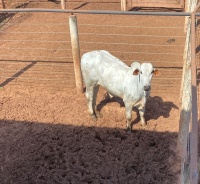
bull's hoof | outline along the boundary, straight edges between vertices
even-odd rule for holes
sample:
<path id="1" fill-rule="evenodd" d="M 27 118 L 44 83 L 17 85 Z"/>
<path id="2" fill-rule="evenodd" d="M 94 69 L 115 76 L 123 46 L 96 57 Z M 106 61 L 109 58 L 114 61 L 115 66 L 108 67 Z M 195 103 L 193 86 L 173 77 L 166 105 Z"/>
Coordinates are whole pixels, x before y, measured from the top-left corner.
<path id="1" fill-rule="evenodd" d="M 92 113 L 91 118 L 92 120 L 96 122 L 97 121 L 97 117 L 93 114 Z"/>
<path id="2" fill-rule="evenodd" d="M 103 117 L 102 112 L 101 114 L 98 110 L 96 113 L 96 117 L 98 118 L 102 118 Z"/>
<path id="3" fill-rule="evenodd" d="M 131 127 L 127 127 L 126 130 L 127 133 L 131 133 L 132 132 Z"/>
<path id="4" fill-rule="evenodd" d="M 146 122 L 145 122 L 143 123 L 142 124 L 143 129 L 144 128 L 148 128 L 148 126 Z"/>

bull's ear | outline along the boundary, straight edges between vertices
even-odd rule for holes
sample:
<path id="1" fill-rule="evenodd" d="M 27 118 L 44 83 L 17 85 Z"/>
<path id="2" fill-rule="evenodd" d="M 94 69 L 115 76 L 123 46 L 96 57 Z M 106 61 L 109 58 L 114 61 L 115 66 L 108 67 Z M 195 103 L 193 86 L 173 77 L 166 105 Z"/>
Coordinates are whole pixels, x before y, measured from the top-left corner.
<path id="1" fill-rule="evenodd" d="M 156 76 L 160 76 L 161 74 L 159 70 L 153 70 L 153 74 Z"/>
<path id="2" fill-rule="evenodd" d="M 138 75 L 140 71 L 138 70 L 140 69 L 136 69 L 133 71 L 133 75 Z"/>

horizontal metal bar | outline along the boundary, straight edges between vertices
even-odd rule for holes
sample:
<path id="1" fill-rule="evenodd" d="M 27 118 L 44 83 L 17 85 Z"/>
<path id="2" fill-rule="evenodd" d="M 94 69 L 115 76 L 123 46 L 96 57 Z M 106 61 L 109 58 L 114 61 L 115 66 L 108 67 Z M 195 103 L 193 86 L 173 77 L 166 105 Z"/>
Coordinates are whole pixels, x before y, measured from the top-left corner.
<path id="1" fill-rule="evenodd" d="M 182 46 L 181 47 L 185 45 L 168 45 L 170 44 L 166 45 L 168 44 L 163 45 L 157 44 L 135 44 L 125 43 L 119 42 L 121 43 L 116 43 L 112 42 L 114 43 L 110 42 L 93 42 L 81 41 L 81 43 L 92 44 L 98 44 L 111 45 L 115 44 L 120 45 L 124 45 L 139 46 L 154 46 L 159 47 L 157 46 L 166 47 L 178 47 Z"/>
<path id="2" fill-rule="evenodd" d="M 122 26 L 118 25 L 112 25 L 108 24 L 110 25 L 99 24 L 101 25 L 97 24 L 79 24 L 79 26 L 89 26 L 104 27 L 113 27 L 124 28 L 122 29 L 127 28 L 140 28 L 144 29 L 142 28 L 149 29 L 153 29 L 151 28 L 156 29 L 161 29 L 159 28 L 166 29 L 183 29 L 183 27 L 170 27 L 172 26 L 164 27 L 158 27 L 154 26 L 156 27 L 151 26 L 153 27 L 149 26 L 151 27 L 146 26 L 148 27 L 144 26 L 130 26 L 120 25 Z"/>
<path id="3" fill-rule="evenodd" d="M 181 77 L 177 78 L 178 77 L 174 78 L 176 77 L 172 78 L 174 77 L 161 77 L 163 78 L 159 77 L 161 78 L 154 78 L 154 82 L 156 80 L 164 80 L 162 79 L 169 80 L 173 80 L 171 81 L 176 80 L 181 80 Z"/>
<path id="4" fill-rule="evenodd" d="M 88 10 L 70 10 L 56 9 L 52 9 L 34 8 L 20 9 L 22 8 L 18 9 L 0 9 L 0 13 L 12 13 L 25 12 L 44 13 L 42 12 L 57 13 L 64 13 L 81 14 L 101 14 L 124 15 L 143 15 L 160 16 L 190 16 L 191 14 L 191 12 L 147 12 L 129 11 L 112 11 Z M 199 15 L 200 17 L 200 14 Z"/>
<path id="5" fill-rule="evenodd" d="M 139 52 L 129 51 L 131 52 L 127 51 L 122 52 L 124 51 L 120 51 L 110 50 L 110 52 L 117 53 L 122 53 L 137 54 L 142 54 L 157 55 L 173 55 L 182 56 L 183 54 L 169 53 L 164 52 L 160 53 L 154 52 L 156 53 L 150 52 Z M 83 50 L 82 51 L 88 52 L 91 50 Z"/>
<path id="6" fill-rule="evenodd" d="M 66 49 L 68 48 L 63 49 L 59 49 L 55 48 L 54 49 L 40 48 L 20 48 L 10 47 L 12 48 L 4 47 L 0 47 L 0 50 L 40 50 L 55 51 L 66 51 L 70 50 L 71 52 L 71 49 Z"/>
<path id="7" fill-rule="evenodd" d="M 13 40 L 15 39 L 11 40 L 12 39 L 8 40 L 4 39 L 6 40 L 0 40 L 2 42 L 56 42 L 63 43 L 67 42 L 70 43 L 70 41 L 65 40 L 67 41 L 60 41 L 54 40 L 56 41 L 50 40 Z"/>
<path id="8" fill-rule="evenodd" d="M 56 72 L 57 71 L 51 72 L 47 71 L 45 72 L 43 67 L 42 69 L 36 69 L 38 70 L 34 69 L 29 69 L 29 71 L 22 69 L 20 69 L 20 72 L 25 72 L 26 75 L 29 75 L 33 73 L 39 73 L 44 75 L 45 74 L 45 75 L 58 74 L 70 75 L 74 75 L 74 72 L 70 73 L 65 71 L 60 71 L 60 70 Z M 16 69 L 10 69 L 0 68 L 0 73 L 13 72 L 18 72 L 18 70 Z M 50 66 L 53 67 L 55 68 L 55 66 Z M 48 65 L 43 65 L 46 66 Z M 45 69 L 46 71 L 46 67 Z M 47 72 L 49 73 L 46 73 Z"/>
<path id="9" fill-rule="evenodd" d="M 31 4 L 29 3 L 34 4 L 35 3 L 39 4 L 43 4 L 48 3 L 48 4 L 51 2 L 47 1 L 27 1 L 29 2 L 23 1 L 25 2 L 21 1 L 15 1 L 14 4 L 23 4 L 27 3 Z M 59 2 L 57 1 L 52 1 L 57 3 Z"/>
<path id="10" fill-rule="evenodd" d="M 43 60 L 39 61 L 41 60 L 36 61 L 30 60 L 32 61 L 20 60 L 0 60 L 0 66 L 6 65 L 9 66 L 14 65 L 23 66 L 27 64 L 35 63 L 35 67 L 42 66 L 47 66 L 56 68 L 61 67 L 63 67 L 63 65 L 66 65 L 68 69 L 69 68 L 72 67 L 73 69 L 73 62 L 63 61 L 41 61 Z"/>
<path id="11" fill-rule="evenodd" d="M 22 58 L 20 57 L 25 58 L 53 58 L 50 56 L 25 56 L 11 55 L 2 54 L 1 53 L 0 58 L 3 57 L 17 57 Z M 56 58 L 54 55 L 53 59 L 57 58 L 62 59 L 72 59 L 72 57 L 63 57 L 59 56 L 61 57 L 56 56 Z"/>
<path id="12" fill-rule="evenodd" d="M 160 63 L 165 63 L 170 64 L 168 63 L 173 64 L 181 64 L 182 65 L 179 60 L 178 62 L 176 61 L 177 62 L 171 61 L 166 61 L 156 60 L 152 60 L 154 61 L 149 61 L 147 62 L 155 63 L 159 62 Z M 132 61 L 133 63 L 133 59 L 129 59 L 129 60 L 124 59 L 123 61 Z M 136 59 L 134 60 L 138 60 L 142 62 L 146 62 L 144 61 L 139 60 L 141 59 Z"/>
<path id="13" fill-rule="evenodd" d="M 31 77 L 33 76 L 29 77 L 16 77 L 2 76 L 0 74 L 0 78 L 5 79 L 20 79 L 31 80 L 35 80 L 39 81 L 37 80 L 42 81 L 57 81 L 59 79 L 66 79 L 66 76 L 62 77 L 54 77 L 54 79 L 48 79 L 50 78 L 44 79 L 44 76 L 38 77 Z"/>
<path id="14" fill-rule="evenodd" d="M 0 33 L 13 34 L 68 34 L 68 32 L 55 32 L 57 31 L 53 32 L 28 32 L 20 31 L 22 32 L 18 31 L 0 31 Z"/>
<path id="15" fill-rule="evenodd" d="M 125 34 L 108 34 L 94 33 L 79 33 L 79 35 L 89 35 L 104 36 L 124 36 L 129 37 L 127 36 L 132 37 L 140 37 L 138 36 L 143 37 L 164 37 L 168 38 L 168 37 L 172 38 L 173 37 L 174 38 L 178 37 L 176 38 L 185 38 L 185 36 L 175 36 L 171 35 L 167 36 L 157 35 L 139 35 Z"/>
<path id="16" fill-rule="evenodd" d="M 4 23 L 0 23 L 0 25 L 6 25 L 4 24 L 9 25 L 24 25 L 22 26 L 29 25 L 27 26 L 34 25 L 41 25 L 45 26 L 43 25 L 48 26 L 46 25 L 50 26 L 49 25 L 53 26 L 57 25 L 55 26 L 62 26 L 63 25 L 68 26 L 68 24 L 66 23 L 51 23 L 47 22 L 49 23 L 45 22 L 41 22 L 33 23 L 28 23 L 14 22 L 2 22 Z"/>

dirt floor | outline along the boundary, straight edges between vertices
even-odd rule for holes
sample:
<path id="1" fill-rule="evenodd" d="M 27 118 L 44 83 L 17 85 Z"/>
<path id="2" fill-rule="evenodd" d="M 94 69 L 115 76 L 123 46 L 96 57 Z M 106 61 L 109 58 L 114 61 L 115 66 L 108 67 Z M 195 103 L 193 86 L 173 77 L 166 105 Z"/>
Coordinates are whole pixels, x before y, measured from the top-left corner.
<path id="1" fill-rule="evenodd" d="M 115 55 L 130 64 L 133 59 L 144 61 L 149 60 L 163 73 L 158 79 L 153 79 L 152 93 L 147 104 L 145 117 L 148 123 L 148 129 L 143 129 L 140 124 L 136 108 L 133 109 L 133 130 L 131 134 L 125 131 L 126 124 L 125 109 L 121 99 L 115 98 L 109 100 L 105 98 L 105 91 L 101 88 L 98 97 L 98 107 L 104 116 L 96 122 L 92 121 L 87 112 L 86 100 L 84 94 L 78 95 L 76 93 L 71 51 L 63 51 L 62 48 L 66 47 L 70 49 L 70 43 L 61 42 L 69 39 L 68 15 L 41 13 L 22 14 L 7 14 L 1 19 L 5 23 L 1 25 L 0 44 L 0 67 L 1 71 L 0 106 L 0 183 L 5 184 L 105 184 L 113 183 L 142 184 L 173 184 L 178 183 L 180 168 L 179 160 L 176 153 L 176 146 L 179 124 L 179 96 L 182 71 L 184 36 L 183 27 L 185 19 L 178 17 L 169 18 L 157 17 L 136 17 L 132 18 L 126 17 L 110 16 L 98 15 L 79 15 L 78 19 L 80 26 L 81 54 L 88 50 L 103 49 L 114 51 L 122 51 Z M 133 40 L 115 36 L 103 38 L 84 36 L 84 33 L 91 32 L 109 34 L 121 34 L 122 30 L 109 27 L 102 29 L 96 27 L 92 29 L 87 25 L 98 24 L 146 27 L 144 26 L 179 27 L 175 29 L 157 29 L 157 31 L 150 29 L 123 30 L 123 34 L 130 34 L 165 35 L 158 38 L 150 37 L 137 37 Z M 85 3 L 68 3 L 69 9 L 99 9 L 120 10 L 120 3 Z M 39 3 L 26 5 L 27 8 L 32 7 L 59 8 L 59 4 L 49 2 L 44 4 Z M 119 43 L 125 42 L 130 43 L 144 43 L 142 47 L 133 45 L 125 46 L 119 44 L 109 46 L 108 44 L 100 45 L 99 41 L 104 42 L 108 41 Z M 177 44 L 181 47 L 156 48 L 144 44 L 153 43 L 169 45 Z M 127 52 L 156 52 L 157 54 L 148 55 L 136 53 L 132 55 Z M 37 40 L 49 40 L 55 42 L 44 42 L 39 46 Z M 41 32 L 50 32 L 54 30 L 55 34 L 41 34 Z M 40 22 L 48 22 L 44 27 Z M 18 38 L 19 42 L 10 42 Z M 93 42 L 93 44 L 83 43 L 87 41 Z M 57 34 L 61 32 L 67 35 Z M 69 58 L 66 63 L 65 57 Z M 17 47 L 22 49 L 11 49 Z M 26 34 L 28 30 L 31 34 Z M 173 41 L 175 35 L 175 44 Z M 165 52 L 169 54 L 160 54 Z"/>

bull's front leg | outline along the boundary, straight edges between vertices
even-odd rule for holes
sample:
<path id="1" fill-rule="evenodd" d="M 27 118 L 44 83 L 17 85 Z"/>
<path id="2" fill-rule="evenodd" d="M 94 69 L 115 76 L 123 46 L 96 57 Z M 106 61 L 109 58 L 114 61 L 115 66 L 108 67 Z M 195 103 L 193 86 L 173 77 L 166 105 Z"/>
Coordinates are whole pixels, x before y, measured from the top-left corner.
<path id="1" fill-rule="evenodd" d="M 141 106 L 138 108 L 141 122 L 142 126 L 145 127 L 147 126 L 147 124 L 144 117 L 145 111 L 145 106 Z"/>
<path id="2" fill-rule="evenodd" d="M 126 115 L 127 123 L 126 121 L 127 125 L 126 123 L 127 131 L 130 132 L 131 132 L 131 127 L 132 113 L 132 103 L 125 101 L 124 102 L 126 110 Z"/>
<path id="3" fill-rule="evenodd" d="M 146 92 L 138 108 L 141 122 L 142 126 L 145 127 L 147 126 L 147 124 L 144 117 L 145 111 L 146 102 L 148 95 L 149 97 L 149 91 L 147 94 Z"/>

